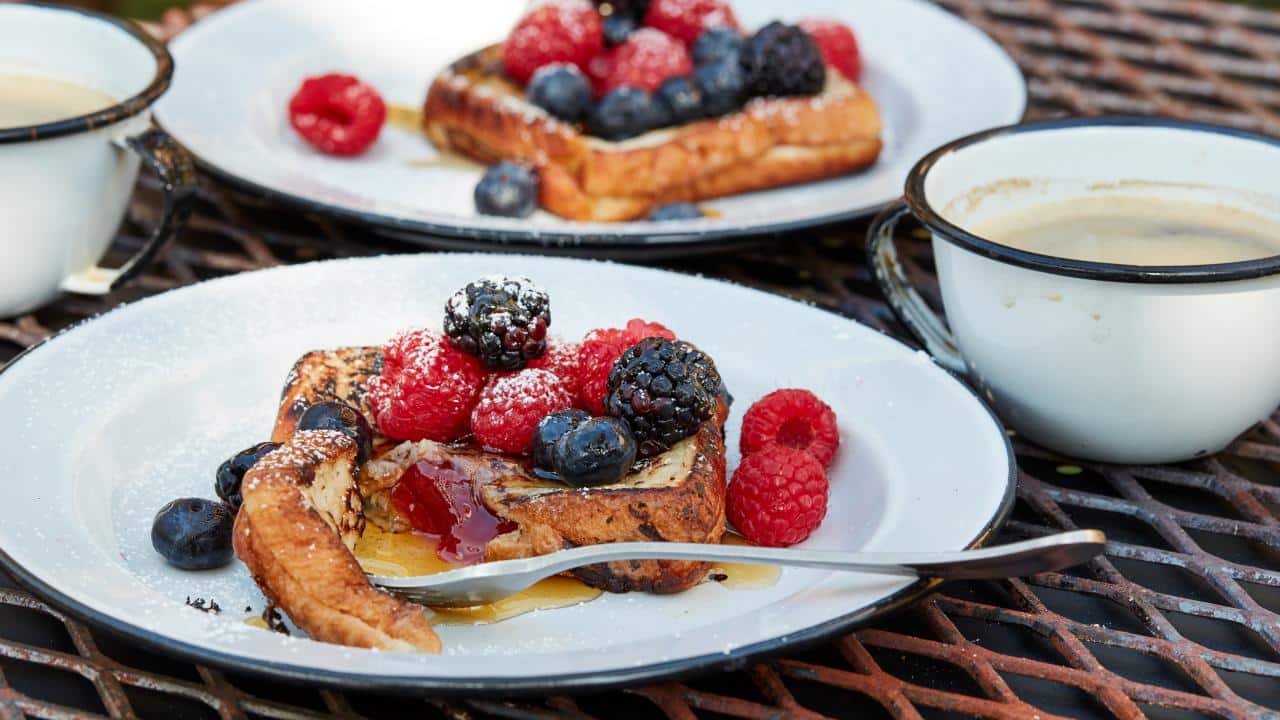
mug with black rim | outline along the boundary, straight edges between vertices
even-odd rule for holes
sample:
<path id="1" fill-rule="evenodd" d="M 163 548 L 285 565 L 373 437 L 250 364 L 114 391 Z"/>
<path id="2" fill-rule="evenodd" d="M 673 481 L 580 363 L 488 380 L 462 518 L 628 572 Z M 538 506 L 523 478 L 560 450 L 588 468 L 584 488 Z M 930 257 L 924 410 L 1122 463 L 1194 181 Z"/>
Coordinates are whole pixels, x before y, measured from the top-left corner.
<path id="1" fill-rule="evenodd" d="M 0 74 L 40 83 L 68 83 L 117 101 L 86 114 L 50 118 L 29 126 L 0 126 L 0 318 L 39 308 L 65 291 L 92 294 L 108 293 L 141 271 L 184 226 L 195 191 L 195 168 L 186 153 L 167 135 L 150 127 L 150 108 L 169 86 L 174 63 L 166 48 L 131 22 L 84 10 L 34 3 L 0 3 Z M 142 162 L 149 164 L 164 182 L 162 215 L 154 231 L 120 268 L 98 266 L 123 218 Z"/>
<path id="2" fill-rule="evenodd" d="M 884 211 L 873 223 L 868 240 L 869 259 L 879 285 L 897 315 L 942 366 L 969 377 L 1008 424 L 1036 443 L 1074 457 L 1121 463 L 1172 463 L 1217 452 L 1280 406 L 1280 256 L 1203 265 L 1129 265 L 1055 257 L 1004 245 L 972 231 L 986 220 L 1079 198 L 1130 197 L 1221 206 L 1280 225 L 1280 192 L 1275 188 L 1280 159 L 1280 140 L 1225 127 L 1150 118 L 1084 118 L 1026 124 L 981 132 L 947 144 L 926 156 L 909 172 L 904 201 Z M 909 213 L 929 229 L 946 321 L 938 318 L 909 283 L 894 247 L 894 227 Z"/>

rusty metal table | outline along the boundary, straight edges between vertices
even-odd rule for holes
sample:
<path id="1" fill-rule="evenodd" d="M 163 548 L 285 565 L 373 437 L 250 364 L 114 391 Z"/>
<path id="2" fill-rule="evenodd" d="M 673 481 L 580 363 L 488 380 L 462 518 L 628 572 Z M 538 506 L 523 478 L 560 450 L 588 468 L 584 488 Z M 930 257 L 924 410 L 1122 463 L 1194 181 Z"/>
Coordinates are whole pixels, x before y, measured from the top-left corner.
<path id="1" fill-rule="evenodd" d="M 1073 571 L 998 582 L 952 584 L 894 616 L 837 639 L 731 672 L 590 696 L 525 699 L 401 699 L 285 685 L 213 670 L 159 655 L 67 617 L 0 576 L 0 718 L 117 716 L 169 718 L 438 717 L 468 718 L 772 717 L 1021 718 L 1039 717 L 1280 718 L 1280 416 L 1272 416 L 1216 457 L 1170 467 L 1125 467 L 1080 463 L 1018 442 L 1020 476 L 1017 505 L 1002 540 L 1076 527 L 1102 527 L 1112 539 L 1105 557 Z M 1280 14 L 1196 0 L 942 0 L 943 5 L 987 30 L 1017 58 L 1029 80 L 1031 117 L 1108 113 L 1162 114 L 1280 134 Z M 219 275 L 311 259 L 416 250 L 366 231 L 264 204 L 208 182 L 190 230 L 143 279 L 103 300 L 69 296 L 33 315 L 0 321 L 0 362 L 59 328 L 132 299 Z M 906 336 L 880 301 L 862 259 L 862 221 L 769 239 L 737 253 L 668 263 L 672 269 L 723 277 L 816 303 L 900 336 Z M 113 251 L 121 256 L 135 246 L 156 214 L 154 188 L 141 189 Z M 927 244 L 907 227 L 904 252 L 918 285 L 935 295 Z"/>

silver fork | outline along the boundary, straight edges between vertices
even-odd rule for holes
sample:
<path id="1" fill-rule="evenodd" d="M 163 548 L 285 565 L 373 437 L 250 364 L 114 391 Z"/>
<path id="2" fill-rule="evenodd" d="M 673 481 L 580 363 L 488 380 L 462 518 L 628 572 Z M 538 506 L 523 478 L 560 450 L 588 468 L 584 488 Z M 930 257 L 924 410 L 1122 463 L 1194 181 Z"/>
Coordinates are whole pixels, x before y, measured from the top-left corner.
<path id="1" fill-rule="evenodd" d="M 407 599 L 432 607 L 465 607 L 495 602 L 525 589 L 544 578 L 585 565 L 616 561 L 665 559 L 760 564 L 889 574 L 950 580 L 1019 577 L 1078 565 L 1103 552 L 1106 536 L 1099 530 L 1077 530 L 983 549 L 934 553 L 868 553 L 665 542 L 626 542 L 577 547 L 531 558 L 490 562 L 432 575 L 409 577 L 369 576 L 372 583 Z"/>

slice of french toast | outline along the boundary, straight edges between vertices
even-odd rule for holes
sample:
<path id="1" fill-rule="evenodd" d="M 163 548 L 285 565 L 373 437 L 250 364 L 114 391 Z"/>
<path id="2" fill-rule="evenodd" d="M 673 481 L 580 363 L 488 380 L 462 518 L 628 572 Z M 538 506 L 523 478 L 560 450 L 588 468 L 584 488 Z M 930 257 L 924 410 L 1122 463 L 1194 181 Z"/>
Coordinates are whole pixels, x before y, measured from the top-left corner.
<path id="1" fill-rule="evenodd" d="M 317 640 L 351 646 L 402 651 L 440 652 L 441 644 L 421 608 L 373 588 L 350 551 L 364 530 L 361 498 L 356 483 L 357 443 L 341 433 L 329 430 L 304 430 L 292 435 L 288 442 L 259 461 L 246 475 L 242 484 L 243 503 L 237 515 L 233 532 L 233 548 L 269 600 Z"/>
<path id="2" fill-rule="evenodd" d="M 376 442 L 374 456 L 358 479 L 366 519 L 391 532 L 408 530 L 409 524 L 390 503 L 390 491 L 409 467 L 421 461 L 457 470 L 475 482 L 478 500 L 499 519 L 516 523 L 518 529 L 495 538 L 485 547 L 485 559 L 496 560 L 543 554 L 569 547 L 607 542 L 656 540 L 719 543 L 725 528 L 725 458 L 720 419 L 705 423 L 696 434 L 642 465 L 618 483 L 592 488 L 577 488 L 536 478 L 521 459 L 423 440 L 403 443 Z M 306 353 L 290 371 L 273 437 L 292 437 L 301 411 L 314 402 L 337 399 L 367 411 L 363 404 L 366 383 L 382 364 L 377 348 L 342 348 Z M 707 563 L 663 560 L 619 563 L 583 568 L 573 573 L 587 584 L 612 592 L 643 591 L 662 593 L 680 592 L 702 581 L 710 567 Z"/>
<path id="3" fill-rule="evenodd" d="M 740 111 L 676 127 L 655 130 L 623 141 L 613 142 L 590 136 L 525 101 L 522 90 L 503 75 L 500 46 L 494 45 L 460 59 L 432 80 L 424 106 L 424 131 L 437 148 L 455 151 L 487 165 L 504 159 L 527 163 L 538 169 L 540 206 L 557 215 L 579 221 L 621 221 L 641 218 L 657 206 L 673 202 L 702 200 L 848 174 L 873 164 L 882 149 L 880 115 L 873 97 L 829 67 L 825 89 L 816 96 L 755 98 Z"/>

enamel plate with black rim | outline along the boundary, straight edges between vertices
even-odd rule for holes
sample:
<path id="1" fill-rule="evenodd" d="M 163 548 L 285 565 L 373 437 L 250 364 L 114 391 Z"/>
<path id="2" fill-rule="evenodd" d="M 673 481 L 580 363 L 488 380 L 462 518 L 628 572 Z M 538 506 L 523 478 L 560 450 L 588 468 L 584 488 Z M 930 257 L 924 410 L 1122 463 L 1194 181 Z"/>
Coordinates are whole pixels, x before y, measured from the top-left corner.
<path id="1" fill-rule="evenodd" d="M 309 264 L 232 276 L 156 296 L 105 314 L 30 351 L 0 373 L 0 475 L 7 483 L 0 509 L 0 547 L 4 564 L 37 592 L 81 617 L 206 663 L 304 679 L 364 687 L 505 690 L 597 687 L 714 667 L 848 628 L 924 593 L 929 585 L 898 577 L 785 569 L 771 587 L 731 589 L 710 581 L 678 595 L 606 595 L 579 605 L 527 614 L 494 624 L 440 626 L 443 656 L 358 650 L 270 632 L 245 623 L 265 602 L 242 563 L 203 573 L 173 570 L 150 548 L 152 515 L 167 501 L 182 496 L 212 497 L 215 468 L 230 455 L 269 436 L 286 373 L 301 354 L 312 349 L 381 343 L 399 329 L 440 325 L 444 297 L 473 278 L 494 273 L 530 276 L 551 294 L 554 335 L 570 338 L 638 316 L 664 323 L 711 354 L 737 401 L 727 428 L 729 468 L 737 467 L 740 415 L 751 402 L 779 387 L 808 387 L 832 405 L 839 419 L 843 445 L 831 469 L 830 513 L 804 547 L 876 551 L 955 551 L 979 542 L 1005 517 L 1013 497 L 1013 463 L 1004 431 L 974 394 L 925 355 L 850 320 L 782 298 L 730 284 L 648 269 L 568 259 L 458 255 L 400 256 Z M 184 604 L 188 597 L 216 601 L 223 612 L 209 615 Z"/>
<path id="2" fill-rule="evenodd" d="M 305 76 L 337 71 L 355 74 L 376 87 L 392 106 L 420 109 L 430 80 L 450 62 L 502 38 L 522 12 L 524 0 L 448 3 L 401 0 L 247 0 L 201 21 L 170 44 L 178 66 L 172 88 L 156 107 L 156 119 L 210 171 L 248 190 L 438 245 L 494 241 L 540 245 L 580 244 L 599 250 L 624 248 L 674 251 L 735 237 L 771 232 L 871 213 L 900 194 L 909 167 L 932 148 L 972 132 L 1018 121 L 1025 109 L 1025 82 L 1011 59 L 979 30 L 924 0 L 836 2 L 829 0 L 734 0 L 733 7 L 744 28 L 757 28 L 771 21 L 825 16 L 847 22 L 856 31 L 864 60 L 864 84 L 882 109 L 885 147 L 876 165 L 852 176 L 707 201 L 715 217 L 670 222 L 574 223 L 544 212 L 519 220 L 477 215 L 471 195 L 483 169 L 470 163 L 444 162 L 420 132 L 389 125 L 368 154 L 352 159 L 323 156 L 297 137 L 287 120 L 287 102 Z"/>

